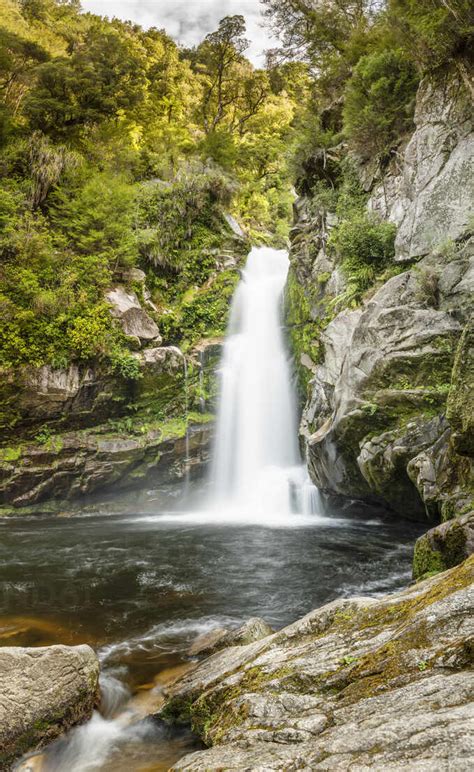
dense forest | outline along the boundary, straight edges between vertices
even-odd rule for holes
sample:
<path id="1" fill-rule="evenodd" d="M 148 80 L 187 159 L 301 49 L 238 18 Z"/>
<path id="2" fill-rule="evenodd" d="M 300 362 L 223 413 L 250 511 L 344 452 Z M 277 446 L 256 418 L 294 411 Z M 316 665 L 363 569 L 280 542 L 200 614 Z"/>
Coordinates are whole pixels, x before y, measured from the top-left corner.
<path id="1" fill-rule="evenodd" d="M 77 0 L 1 0 L 0 59 L 1 310 L 5 323 L 1 333 L 0 362 L 6 368 L 24 364 L 64 366 L 69 362 L 105 359 L 118 371 L 133 377 L 135 365 L 128 355 L 129 343 L 109 314 L 103 291 L 118 278 L 131 281 L 133 267 L 145 270 L 155 309 L 154 314 L 166 343 L 188 343 L 199 336 L 222 332 L 229 295 L 235 284 L 235 273 L 216 270 L 216 257 L 232 234 L 222 217 L 227 211 L 239 221 L 253 242 L 284 245 L 289 229 L 293 184 L 298 189 L 312 187 L 311 165 L 315 165 L 313 193 L 339 213 L 341 221 L 331 236 L 332 246 L 342 254 L 344 270 L 350 278 L 342 303 L 352 304 L 387 266 L 393 248 L 394 226 L 369 217 L 364 209 L 364 195 L 351 170 L 351 156 L 386 162 L 412 126 L 415 92 L 422 73 L 452 66 L 468 79 L 466 58 L 470 47 L 470 1 L 454 0 L 450 3 L 391 0 L 386 4 L 345 0 L 315 6 L 294 0 L 264 1 L 267 21 L 281 37 L 281 49 L 268 52 L 268 67 L 256 70 L 245 57 L 247 45 L 243 16 L 228 17 L 192 51 L 181 48 L 161 29 L 144 30 L 134 24 L 83 13 Z"/>

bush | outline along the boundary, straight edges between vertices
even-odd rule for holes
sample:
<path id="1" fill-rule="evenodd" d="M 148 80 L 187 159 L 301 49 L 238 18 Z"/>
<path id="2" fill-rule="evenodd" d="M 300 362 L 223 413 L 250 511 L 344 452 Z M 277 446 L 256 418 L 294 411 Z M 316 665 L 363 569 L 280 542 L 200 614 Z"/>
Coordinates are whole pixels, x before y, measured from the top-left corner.
<path id="1" fill-rule="evenodd" d="M 114 372 L 127 380 L 138 380 L 144 376 L 138 359 L 131 354 L 127 349 L 120 347 L 114 347 L 111 352 L 110 357 L 110 361 Z"/>
<path id="2" fill-rule="evenodd" d="M 396 228 L 394 224 L 379 220 L 376 216 L 363 212 L 354 212 L 350 218 L 343 221 L 334 229 L 328 241 L 328 247 L 336 252 L 341 262 L 342 270 L 348 281 L 347 287 L 342 299 L 343 305 L 351 305 L 358 302 L 362 293 L 373 284 L 377 276 L 391 261 L 395 252 L 394 247 Z"/>
<path id="3" fill-rule="evenodd" d="M 413 123 L 414 100 L 419 80 L 413 64 L 399 48 L 371 54 L 361 58 L 346 86 L 343 115 L 344 121 L 344 131 L 352 147 L 362 158 L 367 159 L 374 155 L 385 156 L 399 141 L 403 134 L 411 128 Z"/>

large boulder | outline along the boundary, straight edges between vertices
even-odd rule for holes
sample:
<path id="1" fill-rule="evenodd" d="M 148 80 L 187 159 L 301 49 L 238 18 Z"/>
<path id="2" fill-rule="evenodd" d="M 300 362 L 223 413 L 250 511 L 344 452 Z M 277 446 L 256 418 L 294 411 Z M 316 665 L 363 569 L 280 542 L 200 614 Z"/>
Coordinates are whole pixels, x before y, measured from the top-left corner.
<path id="1" fill-rule="evenodd" d="M 136 338 L 140 343 L 154 341 L 158 346 L 162 341 L 157 324 L 146 312 L 142 307 L 136 293 L 121 286 L 117 286 L 110 290 L 106 294 L 106 298 L 110 305 L 112 315 L 119 321 L 125 334 L 132 338 Z"/>
<path id="2" fill-rule="evenodd" d="M 10 647 L 0 648 L 0 769 L 7 769 L 13 760 L 28 751 L 42 747 L 73 726 L 90 718 L 94 707 L 99 700 L 99 662 L 93 650 L 87 645 L 72 647 L 58 645 L 46 647 L 32 648 Z"/>
<path id="3" fill-rule="evenodd" d="M 186 756 L 173 766 L 175 770 L 240 769 L 290 770 L 305 769 L 345 770 L 352 769 L 426 770 L 471 769 L 474 762 L 474 675 L 470 667 L 474 626 L 474 557 L 455 569 L 383 599 L 358 598 L 333 601 L 277 633 L 246 646 L 226 649 L 203 661 L 168 689 L 168 701 L 161 714 L 168 721 L 189 722 L 211 749 Z"/>

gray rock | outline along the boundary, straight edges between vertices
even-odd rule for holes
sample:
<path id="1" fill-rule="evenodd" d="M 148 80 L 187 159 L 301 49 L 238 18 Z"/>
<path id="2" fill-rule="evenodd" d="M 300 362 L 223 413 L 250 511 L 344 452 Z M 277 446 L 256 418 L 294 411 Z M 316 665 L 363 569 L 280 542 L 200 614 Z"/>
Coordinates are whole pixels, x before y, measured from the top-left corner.
<path id="1" fill-rule="evenodd" d="M 5 770 L 13 760 L 28 751 L 42 747 L 72 726 L 89 719 L 98 700 L 99 662 L 93 650 L 87 645 L 72 647 L 58 646 L 31 648 L 12 647 L 0 648 L 0 766 Z"/>
<path id="2" fill-rule="evenodd" d="M 235 218 L 228 213 L 224 213 L 224 219 L 234 235 L 241 239 L 245 239 L 246 235 L 242 228 Z"/>
<path id="3" fill-rule="evenodd" d="M 415 114 L 415 131 L 401 157 L 395 161 L 391 170 L 373 192 L 369 204 L 370 208 L 397 224 L 396 259 L 401 261 L 425 255 L 446 241 L 458 239 L 467 229 L 474 196 L 474 139 L 472 129 L 472 102 L 459 76 L 451 76 L 436 83 L 426 77 L 418 91 Z"/>
<path id="4" fill-rule="evenodd" d="M 200 636 L 193 642 L 187 653 L 191 656 L 208 656 L 224 648 L 234 646 L 242 646 L 260 640 L 275 632 L 263 619 L 256 617 L 248 620 L 240 627 L 234 630 L 227 630 L 223 628 L 218 628 Z"/>
<path id="5" fill-rule="evenodd" d="M 194 728 L 211 748 L 187 756 L 172 767 L 176 770 L 232 769 L 239 770 L 383 770 L 470 770 L 474 762 L 474 675 L 470 669 L 470 637 L 474 634 L 473 604 L 474 558 L 457 568 L 382 600 L 364 598 L 336 601 L 327 605 L 262 641 L 221 651 L 201 663 L 170 688 L 163 716 L 167 719 L 191 720 Z"/>
<path id="6" fill-rule="evenodd" d="M 136 294 L 132 291 L 127 290 L 121 286 L 117 286 L 106 293 L 106 297 L 111 307 L 111 312 L 113 316 L 119 320 L 123 330 L 126 335 L 131 337 L 135 337 L 142 341 L 156 341 L 158 345 L 161 343 L 158 327 L 154 321 L 143 309 Z"/>

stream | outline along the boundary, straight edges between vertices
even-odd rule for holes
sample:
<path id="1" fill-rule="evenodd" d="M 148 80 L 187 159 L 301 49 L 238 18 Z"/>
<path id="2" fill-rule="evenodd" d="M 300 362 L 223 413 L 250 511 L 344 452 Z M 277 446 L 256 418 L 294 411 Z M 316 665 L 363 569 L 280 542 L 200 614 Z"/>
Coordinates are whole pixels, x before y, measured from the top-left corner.
<path id="1" fill-rule="evenodd" d="M 0 521 L 0 636 L 4 645 L 91 644 L 101 660 L 102 705 L 91 721 L 50 745 L 44 753 L 21 760 L 17 769 L 47 772 L 91 772 L 97 770 L 132 772 L 165 770 L 187 753 L 202 746 L 188 729 L 173 730 L 150 717 L 163 704 L 163 686 L 187 667 L 189 644 L 199 635 L 218 627 L 236 627 L 252 616 L 260 616 L 277 630 L 336 597 L 366 594 L 374 596 L 400 589 L 410 581 L 413 544 L 423 527 L 387 517 L 373 510 L 357 515 L 326 513 L 298 455 L 296 414 L 290 364 L 281 327 L 281 299 L 288 268 L 287 253 L 266 248 L 252 250 L 234 299 L 221 367 L 221 398 L 217 421 L 213 467 L 208 480 L 180 491 L 144 491 L 62 512 L 62 516 L 18 517 Z"/>

